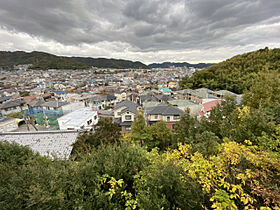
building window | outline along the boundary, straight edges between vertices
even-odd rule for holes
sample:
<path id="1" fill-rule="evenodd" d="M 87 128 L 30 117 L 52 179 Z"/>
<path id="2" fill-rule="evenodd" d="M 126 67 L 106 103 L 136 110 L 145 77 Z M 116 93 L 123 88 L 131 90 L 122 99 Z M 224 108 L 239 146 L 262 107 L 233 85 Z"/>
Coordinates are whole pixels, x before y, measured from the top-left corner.
<path id="1" fill-rule="evenodd" d="M 88 122 L 87 120 L 87 124 L 90 125 L 92 123 L 92 119 L 91 118 Z"/>
<path id="2" fill-rule="evenodd" d="M 131 120 L 131 115 L 125 115 L 125 120 Z"/>
<path id="3" fill-rule="evenodd" d="M 158 115 L 155 115 L 154 118 L 157 119 L 158 119 Z"/>
<path id="4" fill-rule="evenodd" d="M 167 117 L 167 122 L 170 122 L 170 117 Z"/>
<path id="5" fill-rule="evenodd" d="M 173 118 L 175 120 L 179 120 L 180 118 L 180 116 L 178 115 L 174 115 Z"/>

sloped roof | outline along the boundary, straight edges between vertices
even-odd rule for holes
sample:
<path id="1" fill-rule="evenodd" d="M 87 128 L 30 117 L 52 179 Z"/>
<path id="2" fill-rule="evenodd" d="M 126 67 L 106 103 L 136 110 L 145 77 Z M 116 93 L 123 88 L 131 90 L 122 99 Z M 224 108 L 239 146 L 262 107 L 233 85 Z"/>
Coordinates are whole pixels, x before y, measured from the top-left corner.
<path id="1" fill-rule="evenodd" d="M 12 98 L 11 96 L 2 96 L 4 97 L 0 97 L 0 103 L 4 102 Z"/>
<path id="2" fill-rule="evenodd" d="M 167 101 L 172 99 L 173 98 L 169 95 L 157 95 L 156 97 L 158 100 Z"/>
<path id="3" fill-rule="evenodd" d="M 184 114 L 184 112 L 178 108 L 171 106 L 165 106 L 159 105 L 161 106 L 157 106 L 152 109 L 146 114 L 151 115 L 180 115 Z"/>
<path id="4" fill-rule="evenodd" d="M 205 112 L 207 112 L 212 111 L 210 110 L 218 104 L 221 104 L 221 100 L 219 99 L 216 100 L 212 100 L 214 101 L 207 102 L 203 104 L 202 103 Z"/>
<path id="5" fill-rule="evenodd" d="M 60 158 L 64 158 L 68 159 L 71 153 L 73 147 L 72 145 L 76 140 L 78 133 L 77 131 L 39 131 L 37 132 L 16 132 L 4 133 L 0 133 L 0 141 L 14 142 L 20 145 L 25 146 L 29 146 L 34 152 L 38 152 L 40 155 L 52 157 L 53 154 Z"/>
<path id="6" fill-rule="evenodd" d="M 53 100 L 54 101 L 49 101 L 42 104 L 40 105 L 43 107 L 53 107 L 58 108 L 65 105 L 70 104 L 68 102 L 64 102 Z"/>
<path id="7" fill-rule="evenodd" d="M 213 92 L 215 93 L 223 96 L 228 95 L 236 96 L 237 94 L 227 90 L 221 90 Z"/>
<path id="8" fill-rule="evenodd" d="M 187 107 L 195 105 L 198 105 L 193 103 L 193 102 L 186 100 L 170 100 L 167 102 L 173 105 L 177 105 L 179 107 Z"/>
<path id="9" fill-rule="evenodd" d="M 0 107 L 2 109 L 13 107 L 15 107 L 23 105 L 24 103 L 23 101 L 19 99 L 14 99 L 16 100 L 11 100 L 3 103 Z"/>
<path id="10" fill-rule="evenodd" d="M 122 101 L 115 106 L 114 110 L 116 110 L 123 107 L 124 109 L 120 112 L 123 113 L 129 111 L 135 114 L 137 114 L 137 109 L 138 105 L 135 103 L 134 102 L 125 100 L 126 101 Z"/>
<path id="11" fill-rule="evenodd" d="M 156 97 L 150 94 L 146 94 L 148 95 L 142 95 L 138 97 L 140 98 L 142 102 L 155 101 L 157 101 Z"/>
<path id="12" fill-rule="evenodd" d="M 89 99 L 90 102 L 99 102 L 106 101 L 115 100 L 116 98 L 116 96 L 114 95 L 109 95 L 105 96 L 101 96 L 103 97 L 96 96 Z"/>

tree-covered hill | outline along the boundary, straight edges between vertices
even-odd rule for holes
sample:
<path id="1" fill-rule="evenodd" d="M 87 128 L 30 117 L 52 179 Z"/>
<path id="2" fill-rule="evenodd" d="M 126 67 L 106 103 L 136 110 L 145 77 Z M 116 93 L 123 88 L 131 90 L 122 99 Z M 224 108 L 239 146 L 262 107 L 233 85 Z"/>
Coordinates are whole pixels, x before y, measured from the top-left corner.
<path id="1" fill-rule="evenodd" d="M 222 89 L 226 89 L 238 93 L 242 93 L 246 90 L 250 88 L 258 74 L 260 73 L 272 71 L 280 71 L 280 49 L 270 49 L 266 48 L 236 56 L 232 58 L 217 64 L 215 64 L 203 70 L 196 72 L 191 78 L 185 77 L 181 82 L 181 88 L 194 88 L 207 87 L 214 90 Z"/>
<path id="2" fill-rule="evenodd" d="M 121 69 L 132 68 L 137 69 L 144 68 L 148 68 L 146 65 L 140 62 L 135 62 L 127 60 L 108 59 L 104 58 L 76 57 L 70 57 L 58 56 L 42 52 L 32 51 L 34 52 L 29 53 L 21 51 L 10 52 L 4 51 L 0 51 L 0 67 L 11 67 L 15 65 L 24 64 L 33 64 L 32 69 L 88 69 L 93 66 L 93 67 L 106 68 L 116 68 Z"/>
<path id="3" fill-rule="evenodd" d="M 166 62 L 162 63 L 155 63 L 148 65 L 150 69 L 151 68 L 168 68 L 172 66 L 177 67 L 186 67 L 190 68 L 190 67 L 202 69 L 208 67 L 212 65 L 212 63 L 205 63 L 191 64 L 187 62 L 178 63 L 170 62 Z"/>

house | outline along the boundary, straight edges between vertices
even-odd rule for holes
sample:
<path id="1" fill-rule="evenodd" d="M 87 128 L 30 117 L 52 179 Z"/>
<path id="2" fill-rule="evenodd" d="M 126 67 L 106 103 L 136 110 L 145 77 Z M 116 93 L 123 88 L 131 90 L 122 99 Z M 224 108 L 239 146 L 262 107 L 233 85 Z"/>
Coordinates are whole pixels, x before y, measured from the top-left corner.
<path id="1" fill-rule="evenodd" d="M 178 83 L 174 81 L 170 81 L 168 84 L 168 88 L 173 89 L 171 90 L 178 88 Z"/>
<path id="2" fill-rule="evenodd" d="M 217 98 L 214 94 L 214 92 L 206 88 L 202 88 L 194 90 L 191 89 L 187 89 L 179 91 L 176 92 L 176 98 L 179 99 L 188 100 L 194 103 L 198 104 L 202 104 L 204 99 L 217 99 Z"/>
<path id="3" fill-rule="evenodd" d="M 167 103 L 168 100 L 172 100 L 172 96 L 170 95 L 158 95 L 156 96 L 155 96 L 158 102 L 163 103 Z"/>
<path id="4" fill-rule="evenodd" d="M 120 102 L 127 99 L 127 93 L 125 92 L 116 91 L 115 94 L 117 102 Z"/>
<path id="5" fill-rule="evenodd" d="M 130 132 L 132 123 L 134 122 L 137 116 L 137 112 L 140 107 L 135 103 L 130 101 L 126 101 L 128 100 L 118 103 L 114 108 L 114 118 L 117 123 L 121 126 L 122 130 L 123 133 Z"/>
<path id="6" fill-rule="evenodd" d="M 11 100 L 7 101 L 0 105 L 1 114 L 3 115 L 7 115 L 8 114 L 20 112 L 29 108 L 26 106 L 25 102 L 19 99 L 13 99 L 15 100 Z"/>
<path id="7" fill-rule="evenodd" d="M 97 111 L 93 111 L 91 108 L 87 107 L 69 113 L 59 118 L 58 117 L 58 122 L 60 130 L 75 130 L 86 129 L 90 130 L 91 129 L 97 124 L 99 119 Z"/>
<path id="8" fill-rule="evenodd" d="M 67 159 L 69 158 L 73 148 L 73 143 L 75 143 L 79 133 L 76 131 L 38 131 L 36 132 L 10 132 L 0 133 L 0 141 L 6 141 L 12 143 L 16 143 L 23 146 L 27 146 L 31 148 L 34 152 L 38 153 L 42 156 L 52 157 L 55 156 L 62 159 Z"/>
<path id="9" fill-rule="evenodd" d="M 180 109 L 185 112 L 189 109 L 190 115 L 195 117 L 198 116 L 200 111 L 201 111 L 202 107 L 202 105 L 200 104 L 196 104 L 190 101 L 186 100 L 171 100 L 167 102 L 167 103 Z"/>
<path id="10" fill-rule="evenodd" d="M 142 106 L 144 103 L 149 102 L 158 102 L 158 99 L 150 92 L 151 93 L 146 93 L 148 94 L 138 96 L 136 101 Z"/>
<path id="11" fill-rule="evenodd" d="M 209 102 L 207 102 L 202 104 L 202 108 L 199 114 L 201 116 L 199 117 L 204 117 L 208 118 L 210 115 L 211 110 L 216 106 L 219 104 L 221 104 L 221 99 L 215 99 L 217 100 L 213 100 Z"/>
<path id="12" fill-rule="evenodd" d="M 67 90 L 59 90 L 61 91 L 56 91 L 54 94 L 54 98 L 55 96 L 58 100 L 65 101 L 67 100 L 67 96 L 70 92 Z"/>
<path id="13" fill-rule="evenodd" d="M 218 98 L 223 99 L 227 96 L 232 96 L 236 98 L 236 103 L 239 105 L 241 103 L 242 99 L 242 95 L 239 95 L 230 91 L 226 90 L 218 90 L 220 91 L 216 91 L 212 94 L 214 95 Z"/>
<path id="14" fill-rule="evenodd" d="M 10 96 L 2 96 L 4 97 L 0 97 L 0 104 L 1 104 L 13 98 Z"/>
<path id="15" fill-rule="evenodd" d="M 63 107 L 64 107 L 69 104 L 68 102 L 64 102 L 55 100 L 51 100 L 53 101 L 49 101 L 44 103 L 39 106 L 42 107 L 44 113 L 51 113 L 57 116 L 62 115 L 63 113 Z"/>
<path id="16" fill-rule="evenodd" d="M 148 125 L 151 125 L 160 121 L 165 121 L 167 125 L 170 129 L 171 130 L 173 129 L 176 122 L 180 120 L 180 115 L 183 115 L 185 112 L 178 108 L 173 106 L 169 106 L 165 104 L 164 104 L 157 105 L 159 106 L 148 108 L 150 109 L 145 110 L 145 114 L 146 120 Z"/>
<path id="17" fill-rule="evenodd" d="M 103 109 L 107 107 L 112 107 L 116 105 L 117 102 L 116 98 L 117 99 L 114 95 L 106 95 L 108 96 L 98 97 L 93 97 L 87 100 L 86 105 L 89 107 L 97 109 Z"/>
<path id="18" fill-rule="evenodd" d="M 16 130 L 18 127 L 17 120 L 15 118 L 5 117 L 4 118 L 0 118 L 0 133 L 3 132 L 10 132 Z"/>

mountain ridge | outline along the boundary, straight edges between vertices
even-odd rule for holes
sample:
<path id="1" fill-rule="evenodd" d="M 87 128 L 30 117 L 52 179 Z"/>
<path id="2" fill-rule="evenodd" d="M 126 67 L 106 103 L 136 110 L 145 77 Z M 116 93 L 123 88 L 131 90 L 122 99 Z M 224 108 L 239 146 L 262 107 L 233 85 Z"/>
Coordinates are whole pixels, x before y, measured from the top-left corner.
<path id="1" fill-rule="evenodd" d="M 208 67 L 214 64 L 210 63 L 203 63 L 193 64 L 186 62 L 164 62 L 162 63 L 153 63 L 148 65 L 149 68 L 170 68 L 171 66 L 178 67 L 186 67 L 190 68 L 190 67 L 203 69 L 204 68 Z"/>
<path id="2" fill-rule="evenodd" d="M 36 51 L 29 52 L 21 51 L 0 51 L 0 67 L 5 68 L 10 68 L 15 65 L 26 64 L 32 64 L 32 69 L 90 69 L 91 67 L 106 68 L 129 69 L 127 68 L 142 69 L 147 69 L 148 66 L 138 61 L 133 61 L 121 59 L 105 58 L 80 57 L 73 56 L 71 57 L 63 56 L 59 56 L 52 54 L 44 52 Z"/>

